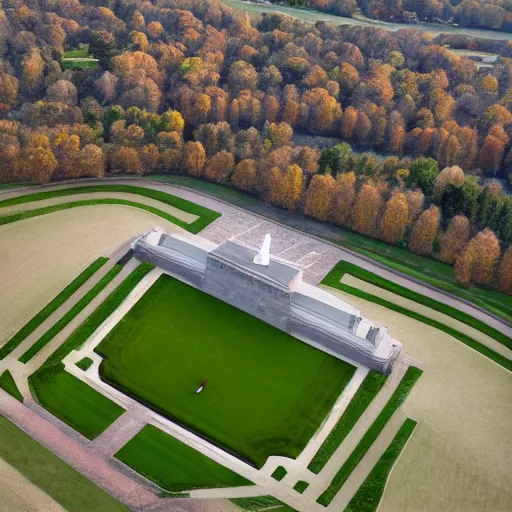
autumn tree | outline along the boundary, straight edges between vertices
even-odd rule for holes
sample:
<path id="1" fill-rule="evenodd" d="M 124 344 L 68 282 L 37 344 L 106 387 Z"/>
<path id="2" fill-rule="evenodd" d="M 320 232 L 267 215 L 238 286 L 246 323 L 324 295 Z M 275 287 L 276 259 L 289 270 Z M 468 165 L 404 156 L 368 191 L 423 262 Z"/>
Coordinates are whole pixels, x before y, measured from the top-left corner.
<path id="1" fill-rule="evenodd" d="M 188 141 L 183 148 L 183 168 L 185 172 L 193 176 L 199 177 L 203 174 L 203 170 L 206 160 L 206 154 L 203 145 L 199 142 Z"/>
<path id="2" fill-rule="evenodd" d="M 287 123 L 284 122 L 280 123 L 271 123 L 268 129 L 267 136 L 270 141 L 274 147 L 280 147 L 285 145 L 289 143 L 293 134 L 293 130 Z"/>
<path id="3" fill-rule="evenodd" d="M 337 176 L 336 183 L 336 189 L 334 194 L 332 210 L 332 218 L 335 223 L 343 227 L 350 227 L 354 200 L 356 196 L 355 188 L 356 178 L 356 174 L 352 171 L 347 173 L 341 173 Z"/>
<path id="4" fill-rule="evenodd" d="M 497 283 L 499 290 L 509 295 L 512 295 L 512 246 L 509 246 L 505 251 L 502 258 L 498 268 Z"/>
<path id="5" fill-rule="evenodd" d="M 406 196 L 400 192 L 395 192 L 387 202 L 385 208 L 383 216 L 380 223 L 380 238 L 386 242 L 393 244 L 397 244 L 404 237 L 409 221 L 409 210 Z"/>
<path id="6" fill-rule="evenodd" d="M 499 169 L 504 156 L 505 144 L 503 141 L 491 135 L 487 135 L 485 138 L 479 153 L 479 165 L 483 170 L 489 174 L 496 175 L 496 173 Z"/>
<path id="7" fill-rule="evenodd" d="M 451 219 L 447 229 L 439 238 L 440 244 L 440 260 L 446 263 L 453 264 L 468 242 L 470 236 L 471 226 L 469 221 L 464 215 L 456 215 Z"/>
<path id="8" fill-rule="evenodd" d="M 423 209 L 424 201 L 424 196 L 423 192 L 419 189 L 413 190 L 407 190 L 406 195 L 408 205 L 409 219 L 409 224 L 416 220 L 417 217 Z"/>
<path id="9" fill-rule="evenodd" d="M 282 206 L 291 211 L 295 211 L 297 208 L 301 199 L 303 183 L 303 174 L 301 169 L 296 163 L 288 166 L 283 176 L 282 183 Z"/>
<path id="10" fill-rule="evenodd" d="M 143 175 L 143 166 L 136 149 L 122 146 L 113 152 L 110 159 L 110 164 L 114 170 L 128 174 Z"/>
<path id="11" fill-rule="evenodd" d="M 251 159 L 246 159 L 241 161 L 237 164 L 231 177 L 231 183 L 236 187 L 247 192 L 253 192 L 255 187 L 256 175 L 256 164 L 255 160 Z"/>
<path id="12" fill-rule="evenodd" d="M 435 180 L 434 189 L 432 197 L 433 201 L 439 202 L 447 187 L 450 185 L 457 187 L 461 187 L 464 183 L 465 176 L 463 170 L 457 166 L 444 168 L 437 176 Z"/>
<path id="13" fill-rule="evenodd" d="M 490 285 L 494 278 L 496 268 L 501 252 L 499 242 L 494 233 L 489 229 L 485 229 L 479 233 L 469 241 L 464 250 L 456 260 L 454 269 L 456 280 L 468 288 L 474 284 Z"/>
<path id="14" fill-rule="evenodd" d="M 433 205 L 427 210 L 423 211 L 414 224 L 409 234 L 408 245 L 409 249 L 413 252 L 420 255 L 431 255 L 433 250 L 433 244 L 439 230 L 440 218 L 440 214 L 439 209 Z"/>
<path id="15" fill-rule="evenodd" d="M 331 215 L 333 199 L 336 188 L 336 181 L 330 174 L 320 175 L 316 174 L 312 179 L 307 191 L 304 212 L 305 214 L 322 221 L 328 221 Z"/>
<path id="16" fill-rule="evenodd" d="M 25 179 L 33 180 L 39 183 L 48 183 L 58 167 L 58 163 L 51 149 L 46 149 L 40 146 L 36 147 L 29 147 L 24 154 L 24 164 L 26 177 Z"/>
<path id="17" fill-rule="evenodd" d="M 378 189 L 373 184 L 364 184 L 357 195 L 354 206 L 352 221 L 353 229 L 358 232 L 368 236 L 374 236 L 378 219 L 382 205 L 382 198 Z"/>
<path id="18" fill-rule="evenodd" d="M 235 163 L 234 160 L 234 156 L 230 153 L 224 150 L 222 150 L 211 157 L 206 164 L 205 169 L 205 176 L 209 179 L 221 183 L 226 183 L 228 180 L 234 168 Z"/>

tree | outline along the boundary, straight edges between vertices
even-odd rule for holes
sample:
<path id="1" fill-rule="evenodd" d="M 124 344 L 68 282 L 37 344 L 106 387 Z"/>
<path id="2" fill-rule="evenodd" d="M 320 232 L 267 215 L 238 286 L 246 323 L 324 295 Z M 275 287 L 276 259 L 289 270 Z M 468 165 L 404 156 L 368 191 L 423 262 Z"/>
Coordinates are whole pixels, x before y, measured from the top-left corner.
<path id="1" fill-rule="evenodd" d="M 395 192 L 388 201 L 385 208 L 384 214 L 380 223 L 380 238 L 386 242 L 393 244 L 397 244 L 404 237 L 409 221 L 409 212 L 407 198 L 403 193 Z"/>
<path id="2" fill-rule="evenodd" d="M 413 252 L 420 255 L 432 255 L 433 245 L 439 229 L 440 219 L 440 214 L 439 209 L 433 205 L 427 210 L 423 211 L 414 224 L 409 235 L 408 244 L 409 249 Z"/>
<path id="3" fill-rule="evenodd" d="M 240 60 L 232 64 L 229 71 L 228 80 L 229 88 L 233 95 L 236 97 L 241 90 L 248 89 L 252 91 L 257 88 L 258 80 L 258 74 L 254 66 L 246 62 Z"/>
<path id="4" fill-rule="evenodd" d="M 352 107 L 348 107 L 345 111 L 341 121 L 341 135 L 343 139 L 348 140 L 352 140 L 357 122 L 358 114 L 357 110 Z"/>
<path id="5" fill-rule="evenodd" d="M 504 253 L 498 268 L 498 273 L 497 282 L 499 290 L 509 295 L 512 295 L 512 246 L 510 246 Z"/>
<path id="6" fill-rule="evenodd" d="M 304 213 L 319 220 L 324 221 L 329 220 L 331 214 L 333 199 L 336 188 L 336 182 L 330 174 L 320 175 L 316 174 L 312 179 L 307 191 Z"/>
<path id="7" fill-rule="evenodd" d="M 419 157 L 410 167 L 410 173 L 407 180 L 407 185 L 411 188 L 419 187 L 427 196 L 432 195 L 434 188 L 434 184 L 439 171 L 437 160 L 430 158 Z"/>
<path id="8" fill-rule="evenodd" d="M 293 130 L 287 123 L 284 122 L 280 123 L 271 123 L 268 129 L 267 135 L 269 139 L 274 147 L 280 147 L 290 143 L 291 138 L 293 134 Z"/>
<path id="9" fill-rule="evenodd" d="M 468 242 L 470 236 L 471 226 L 469 220 L 463 215 L 456 215 L 451 220 L 445 233 L 440 236 L 440 260 L 449 264 L 453 264 Z"/>
<path id="10" fill-rule="evenodd" d="M 58 163 L 51 149 L 46 149 L 40 146 L 35 147 L 31 147 L 26 150 L 24 157 L 26 179 L 33 180 L 39 183 L 48 183 L 58 167 Z"/>
<path id="11" fill-rule="evenodd" d="M 493 281 L 495 275 L 496 267 L 501 252 L 499 242 L 494 233 L 490 229 L 485 229 L 472 238 L 467 245 L 456 261 L 454 270 L 457 281 L 467 287 L 477 284 L 488 285 Z"/>
<path id="12" fill-rule="evenodd" d="M 505 147 L 505 143 L 501 140 L 491 135 L 487 135 L 485 138 L 479 153 L 479 166 L 487 173 L 495 176 L 501 165 L 503 158 Z"/>
<path id="13" fill-rule="evenodd" d="M 222 150 L 211 157 L 208 161 L 205 168 L 205 176 L 209 179 L 221 183 L 226 183 L 228 180 L 234 168 L 234 156 L 230 153 L 224 150 Z"/>
<path id="14" fill-rule="evenodd" d="M 337 185 L 334 196 L 332 211 L 332 218 L 335 223 L 343 227 L 350 227 L 351 223 L 351 218 L 354 200 L 356 195 L 354 186 L 356 181 L 355 173 L 353 171 L 345 174 L 339 174 L 337 178 Z"/>
<path id="15" fill-rule="evenodd" d="M 378 189 L 374 186 L 370 184 L 364 184 L 361 188 L 357 196 L 352 217 L 352 221 L 353 229 L 358 232 L 368 236 L 374 236 L 378 219 L 382 205 L 382 198 Z"/>
<path id="16" fill-rule="evenodd" d="M 296 163 L 288 166 L 284 174 L 282 184 L 282 205 L 287 209 L 294 212 L 297 208 L 301 199 L 303 183 L 303 174 L 301 169 Z"/>
<path id="17" fill-rule="evenodd" d="M 419 189 L 413 190 L 407 190 L 406 197 L 408 205 L 409 219 L 409 223 L 411 223 L 416 220 L 416 219 L 419 214 L 423 209 L 424 200 L 424 196 L 423 192 Z"/>
<path id="18" fill-rule="evenodd" d="M 134 148 L 121 146 L 117 151 L 115 151 L 110 163 L 115 170 L 128 174 L 132 174 L 143 175 L 143 167 L 137 151 Z"/>
<path id="19" fill-rule="evenodd" d="M 256 175 L 256 164 L 255 160 L 250 159 L 246 159 L 241 161 L 237 164 L 231 177 L 231 183 L 236 187 L 242 190 L 249 192 L 253 192 L 255 187 Z"/>
<path id="20" fill-rule="evenodd" d="M 189 141 L 184 147 L 183 154 L 183 167 L 185 171 L 189 174 L 193 176 L 199 177 L 203 174 L 203 170 L 206 160 L 206 154 L 202 144 L 198 142 Z"/>
<path id="21" fill-rule="evenodd" d="M 456 187 L 462 187 L 464 183 L 465 176 L 463 170 L 457 166 L 447 167 L 442 170 L 436 178 L 432 198 L 434 202 L 439 202 L 446 189 L 448 185 L 452 185 Z"/>
<path id="22" fill-rule="evenodd" d="M 19 85 L 18 81 L 15 77 L 0 71 L 0 112 L 5 109 L 5 110 L 15 105 L 18 99 L 18 93 Z"/>

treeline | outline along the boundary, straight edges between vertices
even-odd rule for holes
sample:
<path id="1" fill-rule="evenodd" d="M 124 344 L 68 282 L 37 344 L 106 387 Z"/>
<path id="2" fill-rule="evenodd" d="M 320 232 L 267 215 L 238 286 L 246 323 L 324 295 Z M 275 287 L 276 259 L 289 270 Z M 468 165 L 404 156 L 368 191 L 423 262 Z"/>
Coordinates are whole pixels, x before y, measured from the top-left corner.
<path id="1" fill-rule="evenodd" d="M 496 279 L 497 272 L 510 276 L 510 200 L 496 181 L 480 188 L 477 177 L 465 176 L 457 165 L 477 176 L 506 177 L 512 157 L 510 146 L 512 131 L 512 62 L 504 57 L 491 73 L 408 30 L 395 34 L 371 28 L 336 28 L 322 23 L 315 26 L 270 13 L 253 21 L 215 1 L 161 0 L 153 4 L 136 0 L 122 0 L 107 7 L 95 1 L 62 0 L 21 2 L 10 0 L 0 15 L 0 181 L 45 181 L 111 174 L 181 173 L 231 185 L 263 198 L 270 203 L 307 214 L 451 263 L 469 261 L 455 272 L 462 283 L 497 284 L 510 294 L 510 279 Z M 397 154 L 382 160 L 369 153 L 356 156 L 345 144 L 322 151 L 292 144 L 293 132 L 334 135 L 359 145 Z M 88 44 L 89 53 L 100 59 L 100 69 L 69 70 L 62 67 L 63 50 Z M 468 237 L 449 251 L 450 232 L 461 223 L 467 226 Z M 476 242 L 498 243 L 490 258 Z M 407 198 L 407 214 L 394 214 Z M 436 157 L 414 159 L 404 154 Z"/>
<path id="2" fill-rule="evenodd" d="M 295 6 L 305 7 L 342 16 L 351 17 L 356 14 L 363 14 L 371 18 L 387 21 L 407 23 L 430 22 L 444 22 L 455 23 L 463 27 L 468 27 L 512 32 L 512 3 L 508 0 L 368 0 L 285 0 L 285 3 Z M 276 3 L 282 3 L 282 0 L 270 0 Z"/>

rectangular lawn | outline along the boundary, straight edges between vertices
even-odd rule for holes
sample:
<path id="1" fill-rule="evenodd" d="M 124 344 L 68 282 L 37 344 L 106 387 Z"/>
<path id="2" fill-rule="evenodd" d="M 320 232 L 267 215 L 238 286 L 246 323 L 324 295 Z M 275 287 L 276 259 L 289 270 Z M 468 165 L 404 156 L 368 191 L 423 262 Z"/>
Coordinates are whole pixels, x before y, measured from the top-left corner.
<path id="1" fill-rule="evenodd" d="M 264 464 L 269 455 L 297 457 L 324 419 L 354 373 L 354 367 L 304 343 L 254 317 L 173 278 L 163 274 L 96 349 L 105 359 L 99 371 L 103 379 L 198 434 L 258 467 Z M 208 383 L 201 395 L 194 392 L 206 378 Z"/>
<path id="2" fill-rule="evenodd" d="M 147 425 L 141 431 L 116 453 L 115 457 L 166 490 L 176 492 L 201 488 L 230 487 L 253 485 L 250 481 L 221 465 L 166 433 L 151 425 Z"/>

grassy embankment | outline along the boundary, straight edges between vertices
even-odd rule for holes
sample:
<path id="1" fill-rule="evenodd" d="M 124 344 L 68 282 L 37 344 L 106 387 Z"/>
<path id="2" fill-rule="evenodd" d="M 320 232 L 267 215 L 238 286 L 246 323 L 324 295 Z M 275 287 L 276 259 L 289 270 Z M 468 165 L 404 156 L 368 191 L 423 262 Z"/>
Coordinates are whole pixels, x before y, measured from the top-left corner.
<path id="1" fill-rule="evenodd" d="M 50 496 L 65 509 L 74 512 L 89 512 L 93 510 L 104 512 L 128 512 L 128 508 L 117 501 L 106 492 L 83 476 L 6 419 L 0 416 L 0 457 L 22 474 L 35 485 Z"/>
<path id="2" fill-rule="evenodd" d="M 404 375 L 397 388 L 380 413 L 343 465 L 336 474 L 326 490 L 320 496 L 317 500 L 321 505 L 328 506 L 356 467 L 375 441 L 384 428 L 391 417 L 395 412 L 403 403 L 409 394 L 416 382 L 422 374 L 422 370 L 411 366 Z"/>
<path id="3" fill-rule="evenodd" d="M 105 358 L 100 369 L 101 376 L 105 381 L 209 440 L 260 468 L 271 454 L 295 458 L 314 434 L 353 375 L 355 367 L 301 342 L 266 323 L 188 285 L 164 275 L 160 277 L 95 350 Z M 193 393 L 206 378 L 209 382 L 200 396 Z"/>
<path id="4" fill-rule="evenodd" d="M 367 375 L 363 381 L 341 417 L 313 458 L 308 466 L 309 470 L 316 474 L 320 472 L 331 457 L 352 429 L 358 420 L 386 382 L 387 376 L 380 373 L 372 371 Z"/>
<path id="5" fill-rule="evenodd" d="M 2 389 L 18 400 L 18 401 L 23 402 L 23 397 L 18 388 L 9 370 L 5 370 L 0 376 L 0 389 Z"/>
<path id="6" fill-rule="evenodd" d="M 65 51 L 63 56 L 62 63 L 64 69 L 99 69 L 100 65 L 98 59 L 89 56 L 89 50 L 88 45 L 81 47 L 82 48 Z"/>
<path id="7" fill-rule="evenodd" d="M 417 279 L 475 304 L 492 313 L 512 323 L 512 297 L 492 289 L 475 286 L 468 289 L 457 283 L 454 276 L 453 266 L 425 257 L 419 256 L 404 248 L 395 246 L 334 226 L 324 224 L 327 231 L 322 237 L 331 240 L 341 246 L 357 252 L 406 275 Z M 208 194 L 241 207 L 251 209 L 263 201 L 243 192 L 229 187 L 184 176 L 171 176 L 151 175 L 147 178 L 191 188 Z M 314 222 L 311 218 L 308 222 Z"/>
<path id="8" fill-rule="evenodd" d="M 128 276 L 107 298 L 66 340 L 45 362 L 36 372 L 29 377 L 29 384 L 33 395 L 39 402 L 53 414 L 88 438 L 94 438 L 113 422 L 124 410 L 78 379 L 64 371 L 62 361 L 71 351 L 79 348 L 123 301 L 144 276 L 154 268 L 151 264 L 141 264 L 131 272 Z"/>
<path id="9" fill-rule="evenodd" d="M 103 257 L 97 259 L 82 272 L 49 303 L 30 320 L 0 349 L 0 359 L 4 358 L 12 352 L 28 336 L 38 327 L 66 301 L 77 290 L 109 260 Z"/>
<path id="10" fill-rule="evenodd" d="M 115 457 L 142 475 L 168 491 L 177 492 L 201 488 L 232 487 L 239 486 L 254 485 L 249 481 L 225 467 L 166 433 L 151 425 L 147 425 L 133 438 L 115 454 Z"/>
<path id="11" fill-rule="evenodd" d="M 47 410 L 87 438 L 91 440 L 99 435 L 123 413 L 124 409 L 105 397 L 82 381 L 65 371 L 63 363 L 40 370 L 29 378 L 29 383 L 34 397 Z"/>
<path id="12" fill-rule="evenodd" d="M 62 189 L 25 195 L 0 201 L 0 208 L 47 199 L 94 192 L 119 192 L 143 196 L 156 200 L 184 211 L 199 216 L 197 220 L 189 224 L 157 208 L 133 201 L 118 199 L 101 199 L 83 200 L 31 210 L 16 212 L 8 215 L 0 216 L 0 225 L 17 221 L 66 209 L 83 206 L 103 204 L 117 204 L 130 206 L 142 209 L 159 216 L 192 233 L 198 233 L 221 215 L 209 209 L 167 193 L 146 188 L 127 185 L 97 185 Z"/>
<path id="13" fill-rule="evenodd" d="M 375 512 L 383 495 L 387 480 L 390 473 L 401 452 L 415 429 L 417 423 L 408 417 L 403 424 L 393 440 L 356 493 L 349 503 L 344 512 Z"/>
<path id="14" fill-rule="evenodd" d="M 321 283 L 381 305 L 444 331 L 480 353 L 506 368 L 512 371 L 512 361 L 465 334 L 440 322 L 368 293 L 340 282 L 344 274 L 347 273 L 372 284 L 424 305 L 442 313 L 446 314 L 488 335 L 508 348 L 512 348 L 512 339 L 480 321 L 456 309 L 436 301 L 413 291 L 400 286 L 355 265 L 341 260 Z"/>
<path id="15" fill-rule="evenodd" d="M 24 353 L 19 357 L 19 361 L 26 364 L 41 350 L 85 308 L 119 273 L 123 269 L 122 265 L 116 264 L 113 268 L 108 271 L 77 303 L 73 306 L 47 331 Z"/>
<path id="16" fill-rule="evenodd" d="M 233 498 L 229 500 L 242 510 L 250 512 L 266 511 L 268 510 L 274 512 L 294 512 L 294 509 L 284 504 L 278 499 L 271 496 L 259 496 L 261 497 L 239 498 Z"/>

